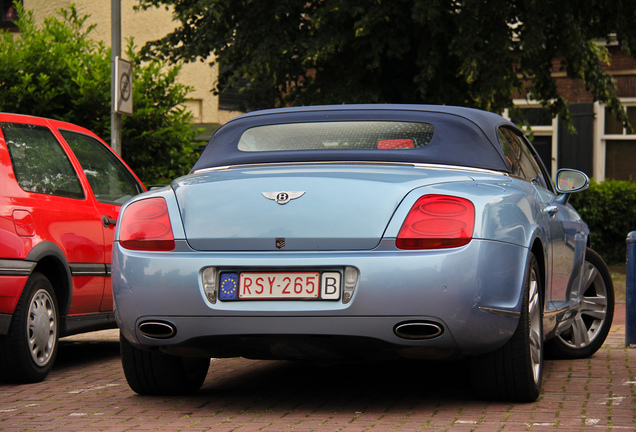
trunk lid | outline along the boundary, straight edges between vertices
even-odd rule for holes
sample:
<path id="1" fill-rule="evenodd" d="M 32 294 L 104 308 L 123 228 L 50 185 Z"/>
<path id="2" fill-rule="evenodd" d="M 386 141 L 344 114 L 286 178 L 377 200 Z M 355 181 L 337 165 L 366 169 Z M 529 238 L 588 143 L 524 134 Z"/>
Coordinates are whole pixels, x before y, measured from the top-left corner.
<path id="1" fill-rule="evenodd" d="M 418 187 L 444 182 L 471 180 L 465 172 L 394 165 L 312 164 L 230 168 L 198 173 L 176 180 L 172 185 L 177 199 L 188 243 L 194 250 L 209 251 L 264 251 L 370 250 L 378 245 L 393 214 L 407 193 Z"/>

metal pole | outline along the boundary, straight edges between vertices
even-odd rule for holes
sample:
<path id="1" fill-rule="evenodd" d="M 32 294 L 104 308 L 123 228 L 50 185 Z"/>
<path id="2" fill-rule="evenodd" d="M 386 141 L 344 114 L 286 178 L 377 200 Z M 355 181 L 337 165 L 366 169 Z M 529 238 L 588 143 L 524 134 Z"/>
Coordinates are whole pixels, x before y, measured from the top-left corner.
<path id="1" fill-rule="evenodd" d="M 630 348 L 636 348 L 636 231 L 634 231 L 629 233 L 626 240 L 627 244 L 626 288 L 626 317 L 625 340 L 625 347 Z"/>
<path id="2" fill-rule="evenodd" d="M 117 112 L 116 101 L 116 84 L 117 80 L 116 73 L 116 64 L 117 58 L 121 56 L 121 0 L 111 0 L 111 147 L 116 153 L 121 155 L 121 115 Z"/>

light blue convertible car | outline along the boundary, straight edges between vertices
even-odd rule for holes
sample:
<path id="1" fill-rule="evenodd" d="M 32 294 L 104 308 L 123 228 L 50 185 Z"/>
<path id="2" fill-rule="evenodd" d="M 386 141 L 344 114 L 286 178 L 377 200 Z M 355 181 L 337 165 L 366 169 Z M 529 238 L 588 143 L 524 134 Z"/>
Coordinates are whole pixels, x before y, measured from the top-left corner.
<path id="1" fill-rule="evenodd" d="M 171 185 L 139 195 L 121 208 L 113 251 L 112 276 L 116 318 L 120 328 L 123 368 L 131 389 L 143 395 L 195 393 L 203 384 L 212 357 L 243 357 L 259 359 L 293 359 L 318 362 L 414 359 L 465 359 L 472 369 L 472 383 L 481 398 L 516 401 L 534 401 L 540 394 L 544 354 L 565 358 L 590 357 L 604 342 L 612 322 L 614 303 L 613 285 L 604 261 L 589 247 L 589 229 L 568 202 L 569 194 L 587 188 L 588 176 L 576 170 L 559 170 L 555 186 L 532 146 L 516 126 L 498 115 L 468 108 L 416 105 L 347 105 L 279 109 L 247 113 L 219 128 L 189 175 L 176 179 Z"/>

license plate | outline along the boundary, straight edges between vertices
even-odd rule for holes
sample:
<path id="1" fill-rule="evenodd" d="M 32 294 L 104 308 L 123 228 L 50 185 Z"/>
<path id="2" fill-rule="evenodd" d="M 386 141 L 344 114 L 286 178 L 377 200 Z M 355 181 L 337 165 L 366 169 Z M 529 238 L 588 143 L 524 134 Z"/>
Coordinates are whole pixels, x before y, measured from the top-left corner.
<path id="1" fill-rule="evenodd" d="M 339 272 L 244 272 L 240 273 L 223 273 L 221 278 L 222 282 L 220 300 L 271 300 L 275 299 L 336 300 L 340 299 L 341 283 L 341 276 Z M 239 283 L 233 283 L 234 289 L 227 289 L 224 285 L 224 281 L 233 279 Z"/>

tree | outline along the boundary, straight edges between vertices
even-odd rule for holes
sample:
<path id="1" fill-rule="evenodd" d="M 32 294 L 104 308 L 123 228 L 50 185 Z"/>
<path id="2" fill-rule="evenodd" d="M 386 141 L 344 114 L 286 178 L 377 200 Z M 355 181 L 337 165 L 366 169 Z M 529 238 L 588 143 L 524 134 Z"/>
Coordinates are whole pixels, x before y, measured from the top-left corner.
<path id="1" fill-rule="evenodd" d="M 122 116 L 122 156 L 140 178 L 146 180 L 146 184 L 167 184 L 176 177 L 186 174 L 192 167 L 198 157 L 195 147 L 201 144 L 196 142 L 196 134 L 201 131 L 193 127 L 192 113 L 183 107 L 191 88 L 175 82 L 181 66 L 166 67 L 162 62 L 154 61 L 147 63 L 142 62 L 140 55 L 135 51 L 131 39 L 127 52 L 127 58 L 133 62 L 133 89 L 134 111 L 133 116 Z M 108 126 L 108 134 L 110 137 L 110 120 Z"/>
<path id="2" fill-rule="evenodd" d="M 606 103 L 622 122 L 628 120 L 616 95 L 612 79 L 603 68 L 610 60 L 607 49 L 598 43 L 615 35 L 623 50 L 630 53 L 636 48 L 636 9 L 630 0 L 504 0 L 500 1 L 468 0 L 139 0 L 142 8 L 165 6 L 173 8 L 174 18 L 182 24 L 162 39 L 147 44 L 142 51 L 147 55 L 165 59 L 192 61 L 214 55 L 220 71 L 216 93 L 235 86 L 245 90 L 259 89 L 251 103 L 255 107 L 333 103 L 428 103 L 470 106 L 498 112 L 511 107 L 514 94 L 527 94 L 570 124 L 571 119 L 567 102 L 559 92 L 552 74 L 554 66 L 569 77 L 582 80 L 595 99 Z"/>
<path id="3" fill-rule="evenodd" d="M 19 36 L 6 32 L 0 33 L 0 111 L 26 114 L 58 119 L 81 125 L 91 130 L 108 142 L 110 138 L 110 90 L 111 70 L 110 49 L 89 37 L 95 26 L 85 26 L 88 16 L 80 16 L 74 6 L 59 11 L 60 19 L 53 17 L 46 18 L 39 29 L 35 24 L 32 11 L 27 11 L 17 2 L 19 18 L 17 24 L 20 30 Z M 180 66 L 165 67 L 160 61 L 142 62 L 131 40 L 126 54 L 134 66 L 133 88 L 135 108 L 133 117 L 122 117 L 122 157 L 145 183 L 165 183 L 180 175 L 187 173 L 196 159 L 192 146 L 197 131 L 192 128 L 192 116 L 181 106 L 186 99 L 189 88 L 175 82 Z"/>

